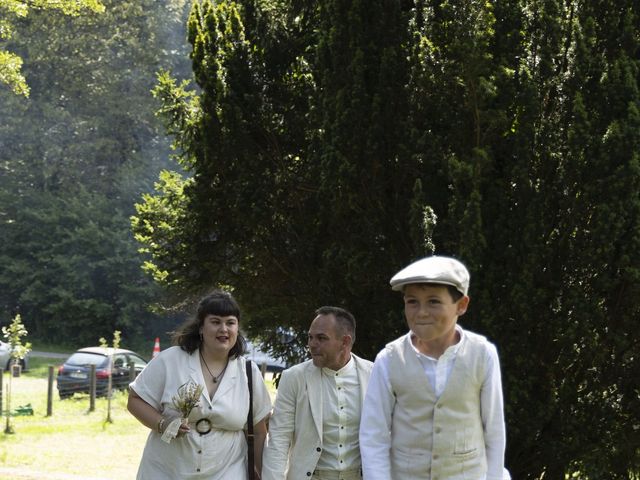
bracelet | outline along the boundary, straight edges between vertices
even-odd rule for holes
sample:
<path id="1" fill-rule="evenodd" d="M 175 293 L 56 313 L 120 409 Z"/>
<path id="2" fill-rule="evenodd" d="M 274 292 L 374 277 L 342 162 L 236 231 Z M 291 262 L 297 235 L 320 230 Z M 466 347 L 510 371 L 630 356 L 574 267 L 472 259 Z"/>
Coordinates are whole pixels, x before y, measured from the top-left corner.
<path id="1" fill-rule="evenodd" d="M 157 430 L 158 434 L 162 435 L 163 431 L 164 424 L 166 419 L 163 415 L 159 421 L 158 420 L 157 426 Z"/>

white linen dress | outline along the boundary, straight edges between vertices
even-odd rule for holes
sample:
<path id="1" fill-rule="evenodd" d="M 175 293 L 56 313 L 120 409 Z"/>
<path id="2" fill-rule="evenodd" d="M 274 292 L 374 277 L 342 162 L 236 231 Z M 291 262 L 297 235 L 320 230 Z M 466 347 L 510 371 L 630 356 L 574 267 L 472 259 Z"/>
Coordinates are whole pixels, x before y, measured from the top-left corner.
<path id="1" fill-rule="evenodd" d="M 152 430 L 148 436 L 137 475 L 137 480 L 179 480 L 186 479 L 213 480 L 247 480 L 247 446 L 244 433 L 248 413 L 249 397 L 244 357 L 240 357 L 230 361 L 214 397 L 210 400 L 205 386 L 198 406 L 193 409 L 189 417 L 191 430 L 186 436 L 172 439 L 170 443 L 164 442 L 156 431 Z M 172 401 L 180 386 L 191 380 L 200 385 L 205 385 L 197 349 L 192 355 L 175 346 L 162 352 L 150 362 L 130 386 L 141 398 L 161 412 L 172 411 Z M 271 409 L 271 400 L 258 367 L 252 363 L 253 373 L 253 413 L 254 423 L 258 423 L 268 415 Z M 195 423 L 202 418 L 207 418 L 213 427 L 209 433 L 202 435 L 196 432 Z"/>

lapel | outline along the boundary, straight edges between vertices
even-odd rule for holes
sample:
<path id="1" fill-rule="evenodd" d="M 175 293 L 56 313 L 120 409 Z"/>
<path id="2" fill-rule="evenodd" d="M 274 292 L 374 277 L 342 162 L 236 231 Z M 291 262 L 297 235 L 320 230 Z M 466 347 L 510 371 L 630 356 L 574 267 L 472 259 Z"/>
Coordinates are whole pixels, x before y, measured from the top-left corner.
<path id="1" fill-rule="evenodd" d="M 309 361 L 305 374 L 305 378 L 311 414 L 317 430 L 319 438 L 322 438 L 322 424 L 323 420 L 322 415 L 322 406 L 323 402 L 322 387 L 322 376 L 321 369 L 313 365 L 313 363 Z"/>
<path id="2" fill-rule="evenodd" d="M 211 403 L 208 397 L 208 394 L 201 367 L 200 362 L 200 354 L 197 348 L 189 357 L 188 363 L 189 375 L 191 380 L 198 384 L 203 386 L 203 391 L 201 395 L 201 399 L 204 399 L 207 403 Z"/>
<path id="3" fill-rule="evenodd" d="M 244 361 L 241 356 L 233 359 L 229 359 L 228 364 L 226 370 L 214 395 L 213 400 L 219 397 L 225 396 L 233 387 L 239 375 L 239 367 L 241 364 L 244 368 Z M 245 379 L 245 384 L 247 383 Z"/>
<path id="4" fill-rule="evenodd" d="M 201 371 L 200 362 L 199 350 L 196 349 L 189 357 L 188 362 L 189 375 L 191 379 L 197 384 L 204 385 L 204 378 Z"/>

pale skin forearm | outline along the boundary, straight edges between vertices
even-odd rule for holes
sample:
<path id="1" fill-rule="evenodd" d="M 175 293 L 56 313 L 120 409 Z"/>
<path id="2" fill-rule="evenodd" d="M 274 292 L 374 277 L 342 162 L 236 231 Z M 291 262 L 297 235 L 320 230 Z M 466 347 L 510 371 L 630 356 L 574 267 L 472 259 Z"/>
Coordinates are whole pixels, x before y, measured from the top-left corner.
<path id="1" fill-rule="evenodd" d="M 266 420 L 267 419 L 263 419 L 254 426 L 254 450 L 255 468 L 258 473 L 261 474 L 262 468 L 262 459 L 263 449 L 267 433 Z"/>
<path id="2" fill-rule="evenodd" d="M 128 411 L 141 423 L 152 430 L 156 430 L 159 422 L 162 418 L 162 414 L 136 394 L 133 390 L 130 389 L 127 405 Z"/>
<path id="3" fill-rule="evenodd" d="M 160 412 L 140 397 L 130 388 L 127 406 L 128 411 L 141 423 L 152 430 L 158 432 L 158 425 L 163 416 Z M 187 424 L 180 425 L 179 436 L 189 431 L 189 428 Z M 171 420 L 171 419 L 167 417 L 163 425 L 163 429 L 167 427 Z"/>

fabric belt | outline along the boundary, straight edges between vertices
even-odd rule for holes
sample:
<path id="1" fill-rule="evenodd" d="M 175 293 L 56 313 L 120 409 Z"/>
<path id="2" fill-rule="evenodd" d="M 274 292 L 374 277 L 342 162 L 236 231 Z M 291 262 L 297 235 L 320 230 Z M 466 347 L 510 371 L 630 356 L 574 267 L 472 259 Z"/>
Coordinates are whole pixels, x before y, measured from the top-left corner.
<path id="1" fill-rule="evenodd" d="M 313 473 L 312 479 L 321 480 L 358 480 L 362 479 L 362 473 L 361 468 L 353 468 L 355 469 L 341 470 L 324 470 L 316 469 Z"/>

